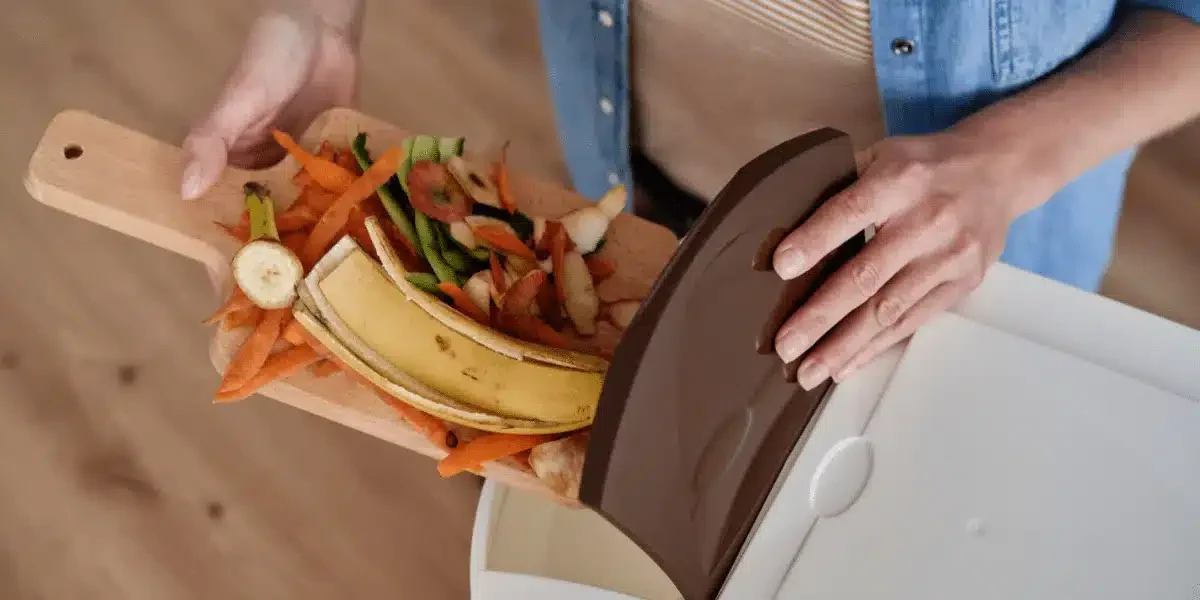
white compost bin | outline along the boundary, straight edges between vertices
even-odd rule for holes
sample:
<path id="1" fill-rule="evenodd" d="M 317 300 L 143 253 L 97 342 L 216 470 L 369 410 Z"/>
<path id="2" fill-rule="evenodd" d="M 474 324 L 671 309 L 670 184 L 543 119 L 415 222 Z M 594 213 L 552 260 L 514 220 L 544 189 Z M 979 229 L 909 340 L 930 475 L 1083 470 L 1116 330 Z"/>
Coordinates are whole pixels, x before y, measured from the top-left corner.
<path id="1" fill-rule="evenodd" d="M 785 468 L 722 588 L 721 600 L 818 599 L 981 599 L 1012 600 L 1200 598 L 1200 332 L 1000 265 L 973 296 L 835 390 Z M 471 559 L 472 597 L 476 600 L 622 599 L 675 600 L 681 597 L 665 574 L 639 548 L 595 512 L 567 509 L 488 483 L 478 509 Z"/>

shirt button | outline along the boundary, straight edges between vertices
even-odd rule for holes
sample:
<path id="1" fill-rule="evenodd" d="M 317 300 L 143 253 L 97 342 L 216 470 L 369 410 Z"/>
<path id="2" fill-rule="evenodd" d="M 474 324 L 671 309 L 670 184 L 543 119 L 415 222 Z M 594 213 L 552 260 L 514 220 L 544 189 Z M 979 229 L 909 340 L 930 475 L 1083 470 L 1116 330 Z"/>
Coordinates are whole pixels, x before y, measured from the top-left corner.
<path id="1" fill-rule="evenodd" d="M 602 112 L 607 115 L 613 113 L 614 109 L 613 103 L 610 99 L 606 98 L 602 98 L 599 102 L 599 107 Z"/>
<path id="2" fill-rule="evenodd" d="M 915 44 L 912 40 L 899 38 L 892 41 L 891 45 L 891 49 L 894 55 L 903 56 L 911 54 L 915 48 Z"/>
<path id="3" fill-rule="evenodd" d="M 615 186 L 621 184 L 621 179 L 618 173 L 614 172 L 610 172 L 608 175 L 608 181 L 610 185 Z"/>
<path id="4" fill-rule="evenodd" d="M 600 10 L 597 15 L 598 20 L 601 25 L 606 28 L 611 28 L 614 24 L 614 19 L 612 15 L 609 11 L 604 10 Z"/>

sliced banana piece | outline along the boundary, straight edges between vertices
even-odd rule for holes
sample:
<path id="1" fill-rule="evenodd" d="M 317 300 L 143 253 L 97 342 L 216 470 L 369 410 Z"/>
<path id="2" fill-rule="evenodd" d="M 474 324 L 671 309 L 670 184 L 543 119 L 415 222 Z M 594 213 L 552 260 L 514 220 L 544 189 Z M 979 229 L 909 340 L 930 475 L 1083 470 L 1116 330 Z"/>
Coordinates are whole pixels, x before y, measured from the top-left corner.
<path id="1" fill-rule="evenodd" d="M 294 252 L 276 241 L 261 239 L 246 244 L 235 255 L 232 262 L 233 275 L 239 287 L 256 306 L 265 309 L 275 309 L 289 307 L 296 298 L 296 286 L 303 277 L 303 266 Z"/>

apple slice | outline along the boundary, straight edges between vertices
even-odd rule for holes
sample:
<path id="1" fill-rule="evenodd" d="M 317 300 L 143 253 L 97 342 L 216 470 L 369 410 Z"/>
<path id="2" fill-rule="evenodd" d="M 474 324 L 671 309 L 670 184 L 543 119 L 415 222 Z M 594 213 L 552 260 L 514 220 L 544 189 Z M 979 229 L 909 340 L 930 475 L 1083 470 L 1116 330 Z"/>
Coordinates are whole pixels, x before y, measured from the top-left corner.
<path id="1" fill-rule="evenodd" d="M 599 311 L 599 301 L 591 275 L 580 252 L 573 250 L 564 253 L 561 266 L 556 276 L 561 280 L 564 307 L 568 316 L 578 332 L 585 336 L 593 335 L 596 330 L 596 321 Z"/>

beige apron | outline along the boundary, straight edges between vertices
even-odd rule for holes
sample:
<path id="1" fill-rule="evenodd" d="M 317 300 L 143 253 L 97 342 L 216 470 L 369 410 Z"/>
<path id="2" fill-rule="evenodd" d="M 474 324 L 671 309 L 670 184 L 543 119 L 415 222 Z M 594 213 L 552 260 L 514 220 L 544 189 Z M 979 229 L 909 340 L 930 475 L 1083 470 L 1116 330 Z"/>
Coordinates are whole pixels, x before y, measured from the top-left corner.
<path id="1" fill-rule="evenodd" d="M 850 133 L 857 149 L 867 146 L 883 137 L 883 123 L 872 59 L 868 0 L 632 0 L 631 81 L 634 123 L 633 142 L 681 186 L 709 201 L 743 164 L 770 148 L 797 135 L 822 126 L 831 126 Z"/>

